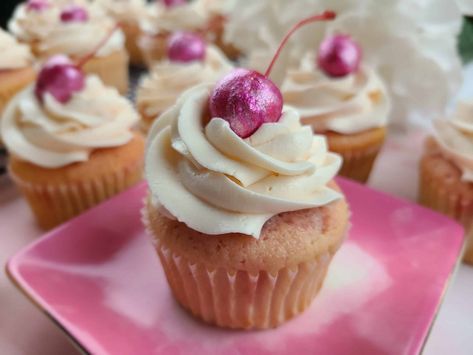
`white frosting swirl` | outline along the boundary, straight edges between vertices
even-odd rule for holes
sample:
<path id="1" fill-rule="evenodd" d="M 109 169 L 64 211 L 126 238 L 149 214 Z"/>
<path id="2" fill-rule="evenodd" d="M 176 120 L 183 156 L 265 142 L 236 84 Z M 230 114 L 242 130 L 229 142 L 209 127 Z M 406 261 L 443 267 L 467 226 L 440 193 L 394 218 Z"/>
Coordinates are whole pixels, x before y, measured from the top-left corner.
<path id="1" fill-rule="evenodd" d="M 88 6 L 87 10 L 90 18 L 84 22 L 67 22 L 69 23 L 58 22 L 51 30 L 46 38 L 43 38 L 38 47 L 39 54 L 43 57 L 48 57 L 55 54 L 65 54 L 71 56 L 82 56 L 92 52 L 100 42 L 115 26 L 115 21 L 105 15 L 103 11 L 97 6 Z M 123 32 L 117 28 L 110 38 L 100 49 L 95 55 L 100 57 L 109 55 L 117 51 L 124 49 L 125 38 Z"/>
<path id="2" fill-rule="evenodd" d="M 156 120 L 150 132 L 146 160 L 146 175 L 151 195 L 151 203 L 193 229 L 211 235 L 230 233 L 242 233 L 259 238 L 263 224 L 273 216 L 280 213 L 325 205 L 342 197 L 339 193 L 327 187 L 327 183 L 335 176 L 341 164 L 341 159 L 338 155 L 328 152 L 325 137 L 313 134 L 310 127 L 301 125 L 297 111 L 285 106 L 280 122 L 263 124 L 250 138 L 244 139 L 237 136 L 223 119 L 214 116 L 207 124 L 204 113 L 208 104 L 211 86 L 201 85 L 191 89 L 180 97 L 177 104 Z"/>
<path id="3" fill-rule="evenodd" d="M 33 61 L 33 57 L 29 48 L 27 45 L 21 44 L 16 41 L 15 38 L 8 33 L 0 29 L 0 53 L 2 53 L 0 56 L 0 70 L 7 69 L 15 69 L 24 68 L 32 65 Z"/>
<path id="4" fill-rule="evenodd" d="M 352 134 L 379 127 L 386 126 L 389 116 L 391 105 L 388 93 L 380 77 L 371 69 L 365 66 L 360 68 L 356 73 L 340 78 L 330 78 L 315 68 L 315 55 L 307 55 L 302 61 L 299 69 L 288 71 L 282 86 L 282 92 L 285 102 L 298 110 L 304 123 L 312 125 L 315 130 L 320 132 L 329 130 L 343 134 Z"/>
<path id="5" fill-rule="evenodd" d="M 51 5 L 48 9 L 40 11 L 28 11 L 26 5 L 27 4 L 23 3 L 18 5 L 13 14 L 13 15 L 8 24 L 8 28 L 15 36 L 17 38 L 22 41 L 29 42 L 40 40 L 47 37 L 52 30 L 60 20 L 60 7 Z"/>
<path id="6" fill-rule="evenodd" d="M 144 111 L 147 116 L 155 116 L 163 112 L 173 105 L 182 93 L 193 86 L 207 82 L 211 83 L 215 82 L 231 70 L 233 66 L 219 49 L 212 45 L 208 45 L 204 61 L 196 61 L 189 63 L 178 63 L 165 60 L 156 64 L 152 69 L 150 75 L 143 79 L 137 91 L 137 106 Z"/>
<path id="7" fill-rule="evenodd" d="M 105 11 L 108 14 L 116 20 L 121 23 L 132 23 L 130 24 L 138 23 L 141 19 L 147 15 L 148 7 L 145 0 L 95 0 Z"/>
<path id="8" fill-rule="evenodd" d="M 150 34 L 156 34 L 173 32 L 181 30 L 187 30 L 191 31 L 203 29 L 206 26 L 209 19 L 209 13 L 202 8 L 197 2 L 191 1 L 189 3 L 168 8 L 160 3 L 154 3 L 149 6 L 151 6 L 147 16 L 141 21 L 140 26 L 143 31 Z"/>
<path id="9" fill-rule="evenodd" d="M 138 121 L 138 116 L 129 101 L 125 98 L 121 97 L 116 89 L 105 87 L 97 76 L 87 76 L 84 90 L 74 94 L 69 102 L 62 104 L 49 94 L 45 95 L 43 105 L 36 99 L 33 86 L 28 87 L 9 103 L 1 121 L 1 130 L 2 138 L 9 151 L 20 158 L 42 167 L 49 168 L 57 168 L 76 162 L 86 161 L 93 150 L 99 148 L 114 147 L 126 144 L 133 136 L 131 129 Z"/>
<path id="10" fill-rule="evenodd" d="M 462 180 L 468 182 L 473 182 L 473 101 L 468 102 L 460 102 L 454 115 L 449 121 L 442 121 L 439 120 L 434 122 L 435 133 L 435 137 L 443 154 L 454 162 L 462 171 Z"/>

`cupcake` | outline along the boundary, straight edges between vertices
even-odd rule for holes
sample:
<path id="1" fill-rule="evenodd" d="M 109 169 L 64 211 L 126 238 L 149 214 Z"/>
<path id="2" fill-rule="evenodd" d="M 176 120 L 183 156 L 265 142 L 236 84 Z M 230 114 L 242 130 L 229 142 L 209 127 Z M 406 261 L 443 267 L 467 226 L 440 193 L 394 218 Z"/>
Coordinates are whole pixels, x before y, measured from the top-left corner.
<path id="1" fill-rule="evenodd" d="M 7 106 L 1 124 L 1 132 L 2 138 L 10 154 L 9 174 L 29 203 L 40 227 L 49 229 L 79 214 L 89 208 L 133 185 L 141 180 L 144 149 L 144 139 L 132 129 L 139 119 L 128 99 L 120 96 L 115 88 L 106 87 L 97 75 L 86 76 L 65 57 L 58 56 L 51 59 L 45 64 L 38 76 L 37 82 L 18 94 Z"/>
<path id="2" fill-rule="evenodd" d="M 0 50 L 2 54 L 0 57 L 0 121 L 1 119 L 1 114 L 9 101 L 14 95 L 34 80 L 35 76 L 35 71 L 33 67 L 33 57 L 27 45 L 20 44 L 8 33 L 0 29 Z"/>
<path id="3" fill-rule="evenodd" d="M 19 5 L 14 14 L 9 24 L 10 29 L 20 41 L 30 44 L 34 54 L 39 58 L 43 60 L 57 54 L 67 55 L 75 61 L 93 52 L 93 57 L 84 68 L 85 73 L 98 75 L 106 85 L 116 87 L 122 95 L 128 91 L 128 55 L 124 46 L 125 40 L 123 32 L 116 28 L 116 23 L 103 12 L 97 4 L 92 4 L 85 0 L 72 2 L 66 0 L 62 1 L 32 0 L 45 4 L 40 8 L 33 8 L 29 7 L 31 1 Z M 112 31 L 114 32 L 103 45 L 100 40 Z M 95 51 L 99 45 L 100 49 Z"/>
<path id="4" fill-rule="evenodd" d="M 173 295 L 184 308 L 203 321 L 223 327 L 249 329 L 275 327 L 305 310 L 320 289 L 332 257 L 343 241 L 348 223 L 348 208 L 342 194 L 333 180 L 342 162 L 340 156 L 328 151 L 325 136 L 313 134 L 311 127 L 302 125 L 297 110 L 283 104 L 281 92 L 268 78 L 270 67 L 266 75 L 240 68 L 226 75 L 216 84 L 203 84 L 186 91 L 172 108 L 163 113 L 150 130 L 145 161 L 145 173 L 149 188 L 149 197 L 143 211 L 144 221 L 152 237 Z M 330 18 L 328 13 L 310 20 Z"/>
<path id="5" fill-rule="evenodd" d="M 148 7 L 145 0 L 96 0 L 111 18 L 112 17 L 119 24 L 125 35 L 126 41 L 126 48 L 130 57 L 130 61 L 133 65 L 140 66 L 144 66 L 144 60 L 141 51 L 138 46 L 137 42 L 141 32 L 139 22 L 147 16 Z"/>
<path id="6" fill-rule="evenodd" d="M 450 120 L 439 120 L 434 123 L 434 135 L 427 139 L 425 151 L 420 163 L 419 201 L 424 205 L 447 215 L 455 219 L 464 226 L 468 236 L 463 260 L 469 263 L 473 263 L 473 101 L 468 102 L 460 102 L 455 113 Z"/>
<path id="7" fill-rule="evenodd" d="M 342 155 L 344 161 L 340 175 L 365 183 L 369 177 L 373 164 L 383 144 L 386 134 L 386 127 L 391 107 L 389 95 L 382 80 L 373 69 L 366 65 L 359 65 L 360 59 L 360 49 L 348 36 L 336 35 L 325 40 L 320 47 L 318 59 L 313 52 L 306 54 L 302 59 L 299 68 L 288 70 L 282 86 L 282 92 L 286 103 L 296 108 L 300 114 L 303 122 L 313 127 L 314 131 L 327 137 L 329 149 Z M 343 55 L 343 45 L 347 48 L 349 55 Z"/>
<path id="8" fill-rule="evenodd" d="M 155 119 L 162 113 L 174 105 L 178 97 L 186 90 L 196 85 L 207 82 L 215 82 L 225 74 L 229 72 L 233 67 L 223 53 L 215 46 L 205 44 L 199 36 L 188 33 L 179 32 L 171 37 L 167 58 L 155 63 L 149 74 L 143 78 L 137 89 L 136 104 L 142 119 L 141 127 L 146 133 Z M 196 41 L 199 46 L 195 52 Z M 185 42 L 183 48 L 181 42 Z"/>

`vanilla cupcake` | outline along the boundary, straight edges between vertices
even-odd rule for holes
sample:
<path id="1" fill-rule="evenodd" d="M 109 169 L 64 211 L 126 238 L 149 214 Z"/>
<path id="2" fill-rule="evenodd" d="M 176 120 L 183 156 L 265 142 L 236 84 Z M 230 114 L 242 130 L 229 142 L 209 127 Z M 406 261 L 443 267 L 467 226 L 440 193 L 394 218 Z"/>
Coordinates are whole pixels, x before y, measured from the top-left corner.
<path id="1" fill-rule="evenodd" d="M 98 75 L 106 85 L 115 87 L 123 94 L 127 92 L 128 86 L 128 55 L 125 48 L 125 38 L 123 32 L 117 28 L 114 20 L 107 16 L 99 6 L 84 0 L 80 1 L 54 1 L 38 0 L 46 4 L 44 8 L 36 10 L 29 9 L 28 3 L 20 4 L 16 10 L 12 19 L 9 24 L 10 29 L 18 39 L 30 45 L 35 55 L 43 60 L 57 54 L 64 54 L 77 61 L 89 55 L 93 56 L 84 68 L 87 73 Z M 100 42 L 105 38 L 107 39 L 105 43 Z M 106 36 L 113 31 L 111 37 Z M 100 50 L 96 48 L 101 45 Z"/>
<path id="2" fill-rule="evenodd" d="M 0 121 L 1 119 L 1 115 L 6 105 L 14 95 L 34 80 L 35 75 L 35 71 L 33 67 L 34 60 L 29 48 L 29 47 L 23 44 L 19 44 L 10 34 L 0 29 L 0 51 L 2 54 L 0 57 Z"/>
<path id="3" fill-rule="evenodd" d="M 368 179 L 374 162 L 384 142 L 391 104 L 387 90 L 381 78 L 373 69 L 366 65 L 361 66 L 349 74 L 333 77 L 329 76 L 322 70 L 318 68 L 315 53 L 310 53 L 303 57 L 298 68 L 288 70 L 282 86 L 282 92 L 286 103 L 296 108 L 300 114 L 303 122 L 311 126 L 315 132 L 326 135 L 330 150 L 343 155 L 344 163 L 339 174 L 365 183 Z"/>
<path id="4" fill-rule="evenodd" d="M 460 102 L 454 115 L 450 120 L 439 120 L 434 123 L 434 135 L 428 139 L 423 157 L 420 164 L 419 200 L 422 204 L 445 214 L 455 219 L 464 226 L 467 234 L 466 247 L 463 261 L 473 264 L 473 101 L 469 102 Z"/>
<path id="5" fill-rule="evenodd" d="M 162 60 L 153 65 L 149 74 L 143 78 L 137 89 L 136 104 L 142 119 L 141 128 L 146 132 L 157 117 L 176 103 L 177 98 L 186 90 L 198 84 L 209 82 L 215 82 L 225 74 L 229 72 L 233 67 L 223 53 L 216 47 L 209 45 L 205 50 L 205 57 L 201 60 L 196 60 L 189 62 L 185 62 L 173 61 L 169 59 Z"/>
<path id="6" fill-rule="evenodd" d="M 145 0 L 96 0 L 105 11 L 110 16 L 119 24 L 125 35 L 126 39 L 126 48 L 130 56 L 131 63 L 138 66 L 144 65 L 144 60 L 140 49 L 137 44 L 141 32 L 139 22 L 147 16 L 147 12 L 150 8 L 147 4 Z"/>
<path id="7" fill-rule="evenodd" d="M 9 173 L 29 203 L 39 225 L 45 229 L 51 228 L 77 215 L 87 209 L 116 194 L 141 180 L 144 144 L 143 138 L 132 130 L 138 120 L 138 116 L 129 101 L 120 95 L 115 88 L 106 87 L 96 75 L 84 76 L 73 64 L 63 57 L 56 57 L 47 62 L 39 74 L 37 83 L 28 87 L 17 95 L 7 106 L 1 124 L 1 132 L 2 138 L 10 154 Z"/>
<path id="8" fill-rule="evenodd" d="M 147 16 L 141 21 L 140 26 L 142 33 L 138 41 L 138 45 L 141 50 L 147 65 L 150 66 L 155 62 L 165 58 L 168 38 L 170 34 L 179 31 L 185 31 L 197 33 L 205 37 L 207 32 L 207 27 L 210 17 L 209 12 L 204 10 L 196 1 L 184 2 L 186 1 L 176 1 L 180 4 L 165 6 L 162 1 L 157 1 L 151 5 Z"/>
<path id="9" fill-rule="evenodd" d="M 149 189 L 149 198 L 144 210 L 145 223 L 152 236 L 170 286 L 179 303 L 197 317 L 209 323 L 232 328 L 268 328 L 277 326 L 306 309 L 320 288 L 332 257 L 343 241 L 348 223 L 348 207 L 333 179 L 342 163 L 338 155 L 328 152 L 325 137 L 313 134 L 310 127 L 302 125 L 297 111 L 285 106 L 278 122 L 264 123 L 247 138 L 242 138 L 233 131 L 237 128 L 218 116 L 209 115 L 209 103 L 212 87 L 204 84 L 188 91 L 180 97 L 177 104 L 163 114 L 154 124 L 149 134 L 145 168 Z"/>

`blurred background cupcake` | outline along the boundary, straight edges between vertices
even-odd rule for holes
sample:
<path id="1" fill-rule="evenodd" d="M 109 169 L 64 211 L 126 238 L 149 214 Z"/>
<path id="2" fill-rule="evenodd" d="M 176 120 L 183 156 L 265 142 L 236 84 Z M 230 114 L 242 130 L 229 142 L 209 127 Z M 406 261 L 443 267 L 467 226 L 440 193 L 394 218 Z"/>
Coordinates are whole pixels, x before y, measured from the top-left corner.
<path id="1" fill-rule="evenodd" d="M 466 247 L 464 257 L 465 261 L 473 264 L 473 161 L 473 100 L 458 103 L 456 110 L 450 119 L 434 121 L 434 135 L 427 140 L 424 155 L 421 160 L 420 164 L 419 203 L 443 213 L 455 219 L 464 226 L 467 234 Z"/>
<path id="2" fill-rule="evenodd" d="M 233 65 L 216 46 L 206 44 L 203 38 L 198 35 L 187 32 L 177 32 L 168 38 L 167 58 L 156 62 L 151 68 L 150 73 L 143 78 L 137 88 L 136 105 L 142 119 L 141 127 L 145 133 L 157 117 L 172 106 L 183 92 L 196 85 L 207 82 L 215 82 L 232 69 Z"/>
<path id="3" fill-rule="evenodd" d="M 232 0 L 213 1 L 209 0 L 204 1 L 200 0 L 187 1 L 185 0 L 159 0 L 150 4 L 148 16 L 141 21 L 141 26 L 142 34 L 139 39 L 138 44 L 142 51 L 145 60 L 148 66 L 151 66 L 153 62 L 161 59 L 166 56 L 166 49 L 167 37 L 172 33 L 178 31 L 187 31 L 196 33 L 207 39 L 210 42 L 214 42 L 218 45 L 222 45 L 222 49 L 231 54 L 226 45 L 224 45 L 223 34 L 226 21 L 227 15 L 231 10 L 234 3 Z"/>
<path id="4" fill-rule="evenodd" d="M 95 0 L 105 11 L 110 16 L 119 24 L 125 35 L 126 39 L 126 48 L 129 54 L 131 64 L 138 66 L 143 66 L 145 63 L 141 51 L 138 46 L 137 42 L 141 32 L 139 22 L 147 16 L 147 11 L 150 8 L 145 0 Z"/>
<path id="5" fill-rule="evenodd" d="M 304 123 L 312 126 L 315 132 L 323 134 L 327 137 L 329 149 L 334 152 L 339 153 L 343 158 L 343 166 L 339 174 L 364 183 L 368 180 L 372 167 L 385 139 L 391 103 L 387 90 L 381 78 L 370 66 L 361 64 L 361 48 L 348 35 L 337 35 L 328 37 L 321 43 L 318 53 L 310 49 L 302 58 L 299 67 L 294 69 L 289 68 L 284 78 L 282 86 L 282 92 L 286 103 L 296 108 L 300 114 Z"/>
<path id="6" fill-rule="evenodd" d="M 140 134 L 134 132 L 133 128 L 138 121 L 138 116 L 129 101 L 120 95 L 116 89 L 105 86 L 98 76 L 92 75 L 87 76 L 65 56 L 57 56 L 48 60 L 42 69 L 35 84 L 28 87 L 11 100 L 4 113 L 1 123 L 1 135 L 10 154 L 9 171 L 11 177 L 27 200 L 40 226 L 45 229 L 54 227 L 106 199 L 126 189 L 141 180 L 143 159 L 144 141 Z"/>
<path id="7" fill-rule="evenodd" d="M 12 18 L 9 22 L 9 29 L 19 40 L 30 45 L 34 54 L 42 61 L 55 54 L 65 54 L 75 61 L 91 53 L 95 53 L 84 67 L 85 72 L 98 75 L 106 85 L 116 87 L 120 93 L 126 93 L 128 89 L 128 55 L 125 48 L 125 40 L 123 32 L 117 28 L 104 44 L 100 43 L 102 37 L 113 30 L 116 26 L 115 20 L 107 16 L 98 4 L 82 0 L 69 1 L 65 0 L 29 0 L 28 2 L 20 4 L 15 11 Z M 100 45 L 99 51 L 94 50 Z"/>

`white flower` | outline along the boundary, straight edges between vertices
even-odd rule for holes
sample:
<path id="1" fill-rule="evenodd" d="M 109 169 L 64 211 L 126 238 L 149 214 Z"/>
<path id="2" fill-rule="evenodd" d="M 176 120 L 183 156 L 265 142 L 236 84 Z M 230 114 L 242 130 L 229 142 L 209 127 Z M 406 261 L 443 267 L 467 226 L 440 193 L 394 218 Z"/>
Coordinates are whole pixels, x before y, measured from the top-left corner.
<path id="1" fill-rule="evenodd" d="M 405 0 L 401 1 L 381 0 L 299 0 L 290 2 L 285 0 L 239 0 L 238 10 L 232 14 L 227 27 L 226 38 L 248 56 L 249 65 L 259 70 L 264 70 L 283 36 L 291 26 L 301 19 L 328 9 L 336 11 L 338 17 L 332 22 L 319 22 L 307 26 L 295 34 L 282 54 L 271 78 L 280 83 L 288 67 L 298 65 L 299 61 L 306 52 L 311 50 L 316 51 L 321 40 L 330 33 L 341 32 L 349 34 L 359 42 L 363 49 L 363 62 L 374 67 L 378 71 L 385 81 L 393 100 L 392 122 L 397 125 L 404 126 L 409 122 L 426 122 L 443 114 L 447 104 L 458 89 L 461 81 L 461 64 L 456 48 L 457 37 L 461 26 L 461 13 L 456 3 L 450 0 Z"/>

